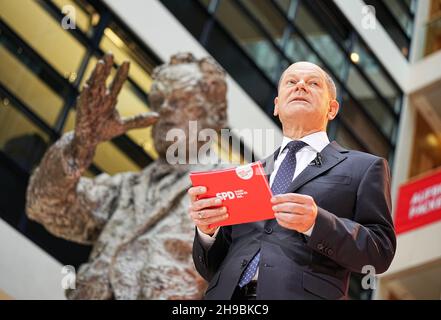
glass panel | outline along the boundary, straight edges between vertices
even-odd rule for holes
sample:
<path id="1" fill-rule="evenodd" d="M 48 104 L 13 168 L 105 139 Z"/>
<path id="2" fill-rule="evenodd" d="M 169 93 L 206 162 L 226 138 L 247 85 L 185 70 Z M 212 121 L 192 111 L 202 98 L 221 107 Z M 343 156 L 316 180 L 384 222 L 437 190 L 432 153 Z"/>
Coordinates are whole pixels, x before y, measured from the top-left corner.
<path id="1" fill-rule="evenodd" d="M 100 46 L 105 52 L 113 52 L 115 63 L 119 65 L 124 61 L 130 61 L 129 77 L 145 92 L 149 92 L 152 80 L 150 74 L 154 67 L 150 62 L 142 61 L 142 57 L 127 46 L 127 45 L 114 29 L 106 28 Z"/>
<path id="2" fill-rule="evenodd" d="M 5 87 L 43 119 L 51 126 L 55 124 L 58 115 L 63 105 L 63 100 L 49 87 L 35 75 L 1 44 L 0 46 L 0 83 Z"/>
<path id="3" fill-rule="evenodd" d="M 351 92 L 364 107 L 365 109 L 381 127 L 383 131 L 387 136 L 391 136 L 395 122 L 394 120 L 386 108 L 387 108 L 379 99 L 367 84 L 352 64 L 350 68 L 348 77 L 347 86 Z"/>
<path id="4" fill-rule="evenodd" d="M 383 0 L 383 2 L 389 10 L 395 17 L 403 29 L 408 34 L 406 35 L 411 36 L 412 34 L 413 21 L 412 21 L 407 12 L 397 1 L 403 1 L 401 0 Z"/>
<path id="5" fill-rule="evenodd" d="M 316 51 L 320 53 L 322 57 L 331 68 L 334 73 L 343 80 L 344 75 L 344 67 L 346 58 L 342 50 L 337 45 L 333 39 L 328 33 L 312 16 L 302 3 L 298 8 L 297 19 L 296 17 L 295 23 L 296 27 L 304 34 Z"/>
<path id="6" fill-rule="evenodd" d="M 280 42 L 281 41 L 286 24 L 284 17 L 277 11 L 273 4 L 269 1 L 242 0 L 241 1 L 251 14 L 256 17 L 259 21 L 264 27 L 266 31 L 270 34 L 272 39 L 276 42 Z"/>
<path id="7" fill-rule="evenodd" d="M 290 6 L 291 0 L 276 0 L 276 3 L 288 14 Z"/>
<path id="8" fill-rule="evenodd" d="M 128 117 L 137 115 L 149 111 L 148 105 L 137 95 L 136 90 L 130 82 L 126 82 L 123 87 L 118 99 L 117 109 L 122 117 Z M 127 136 L 129 136 L 132 140 L 143 148 L 149 155 L 153 160 L 159 157 L 154 147 L 152 137 L 151 131 L 151 127 L 148 128 L 132 130 L 127 132 Z"/>
<path id="9" fill-rule="evenodd" d="M 133 171 L 137 172 L 142 169 L 111 142 L 109 140 L 108 142 L 100 143 L 97 148 L 93 162 L 95 164 L 100 168 L 109 174 L 113 174 L 122 172 Z M 75 115 L 75 111 L 71 110 L 69 113 L 64 131 L 65 132 L 71 131 L 74 127 Z"/>
<path id="10" fill-rule="evenodd" d="M 403 3 L 408 7 L 410 12 L 414 13 L 416 8 L 416 1 L 414 0 L 403 0 Z"/>
<path id="11" fill-rule="evenodd" d="M 93 56 L 90 58 L 83 76 L 80 82 L 79 87 L 81 90 L 90 76 L 93 70 L 93 69 L 98 61 L 99 60 L 95 57 Z M 107 83 L 109 86 L 110 82 L 109 79 L 107 79 Z M 112 70 L 112 71 L 114 75 L 114 70 Z"/>
<path id="12" fill-rule="evenodd" d="M 65 6 L 71 6 L 76 10 L 74 11 L 75 17 L 75 23 L 78 28 L 82 31 L 90 36 L 92 35 L 92 27 L 98 24 L 100 19 L 99 15 L 92 6 L 88 5 L 85 7 L 80 6 L 76 1 L 70 0 L 50 0 L 61 10 Z"/>
<path id="13" fill-rule="evenodd" d="M 339 125 L 336 132 L 336 141 L 342 146 L 348 149 L 354 150 L 365 151 L 358 143 L 354 137 L 342 126 L 344 125 Z"/>
<path id="14" fill-rule="evenodd" d="M 347 18 L 335 4 L 334 1 L 310 0 L 306 1 L 296 0 L 302 2 L 304 6 L 310 10 L 314 9 L 313 10 L 317 13 L 313 14 L 311 10 L 310 14 L 315 18 L 317 22 L 321 24 L 323 29 L 327 30 L 337 37 L 338 41 L 345 47 L 350 43 L 350 39 L 354 29 L 347 19 Z M 295 19 L 302 18 L 298 14 Z"/>
<path id="15" fill-rule="evenodd" d="M 258 105 L 268 114 L 272 114 L 273 104 L 275 94 L 275 89 L 274 84 L 278 81 L 281 71 L 275 72 L 276 81 L 270 80 L 265 75 L 256 65 L 239 41 L 225 28 L 228 26 L 228 16 L 224 20 L 227 25 L 224 29 L 218 17 L 210 26 L 212 27 L 209 33 L 203 42 L 205 48 L 228 72 L 241 86 Z M 205 35 L 202 31 L 207 22 L 210 18 L 201 6 L 197 5 L 196 1 L 183 1 L 161 0 L 161 4 L 165 5 L 196 39 L 201 39 L 201 35 Z M 235 13 L 236 18 L 241 16 Z M 237 20 L 231 19 L 237 24 Z"/>
<path id="16" fill-rule="evenodd" d="M 393 106 L 395 110 L 399 110 L 400 100 L 400 95 L 396 87 L 392 84 L 390 79 L 385 75 L 383 71 L 368 51 L 364 44 L 363 44 L 358 41 L 354 44 L 353 54 L 354 53 L 358 55 L 358 65 L 362 68 L 364 72 L 374 85 L 389 102 Z"/>
<path id="17" fill-rule="evenodd" d="M 426 21 L 418 26 L 418 33 L 420 33 L 422 38 L 420 41 L 422 43 L 417 46 L 414 46 L 414 59 L 419 60 L 426 56 L 431 54 L 441 49 L 441 0 L 431 1 L 429 12 Z"/>
<path id="18" fill-rule="evenodd" d="M 26 1 L 26 10 L 14 1 L 0 1 L 0 16 L 26 43 L 32 47 L 50 64 L 63 76 L 73 82 L 75 80 L 76 74 L 86 50 L 70 33 L 62 29 L 60 22 L 56 20 L 37 3 L 34 1 Z"/>
<path id="19" fill-rule="evenodd" d="M 416 112 L 415 129 L 415 133 L 413 141 L 412 159 L 410 167 L 409 176 L 413 177 L 432 170 L 441 167 L 441 140 L 439 134 L 433 130 L 429 123 L 425 120 L 420 112 Z"/>
<path id="20" fill-rule="evenodd" d="M 216 1 L 218 0 L 197 0 L 205 6 L 205 7 L 209 7 L 211 3 L 211 2 Z"/>
<path id="21" fill-rule="evenodd" d="M 312 52 L 303 40 L 297 35 L 293 34 L 289 39 L 285 47 L 285 52 L 288 57 L 294 62 L 303 61 L 308 61 L 323 67 L 323 64 L 316 54 Z"/>
<path id="22" fill-rule="evenodd" d="M 138 90 L 128 81 L 126 81 L 118 97 L 118 102 L 116 108 L 122 117 L 128 117 L 140 114 L 149 111 L 149 108 L 146 99 L 140 95 Z M 151 136 L 151 128 L 145 128 L 143 129 L 130 130 L 127 134 L 134 142 L 141 146 L 152 159 L 155 159 L 159 156 L 154 148 Z M 98 61 L 96 57 L 92 57 L 86 69 L 85 75 L 82 80 L 81 87 L 83 87 L 84 83 L 88 78 L 97 62 Z M 113 69 L 110 76 L 107 81 L 108 86 L 109 85 L 116 73 L 116 69 Z"/>
<path id="23" fill-rule="evenodd" d="M 230 33 L 242 46 L 262 70 L 276 83 L 283 67 L 280 64 L 286 65 L 288 64 L 281 56 L 272 45 L 269 40 L 262 35 L 255 25 L 252 24 L 239 10 L 231 1 L 221 1 L 218 9 L 216 12 L 216 16 L 223 25 Z"/>
<path id="24" fill-rule="evenodd" d="M 441 11 L 438 17 L 437 17 L 430 20 L 425 26 L 426 40 L 424 52 L 424 56 L 426 56 L 433 53 L 438 51 L 441 50 Z"/>
<path id="25" fill-rule="evenodd" d="M 346 124 L 350 125 L 356 132 L 360 140 L 362 140 L 370 150 L 369 151 L 379 156 L 385 157 L 387 160 L 389 153 L 389 147 L 387 141 L 383 137 L 368 119 L 364 115 L 360 110 L 359 106 L 345 93 L 343 93 L 343 102 L 340 108 L 339 112 L 339 116 L 344 120 Z"/>
<path id="26" fill-rule="evenodd" d="M 43 155 L 49 143 L 48 135 L 33 123 L 24 115 L 15 108 L 10 101 L 4 98 L 5 99 L 0 99 L 0 149 L 4 152 L 24 169 L 30 172 L 35 165 L 36 165 Z"/>
<path id="27" fill-rule="evenodd" d="M 409 54 L 410 38 L 406 33 L 406 32 L 401 26 L 399 22 L 392 18 L 394 15 L 388 8 L 385 2 L 390 0 L 383 1 L 379 0 L 364 0 L 365 4 L 372 5 L 376 8 L 376 17 L 383 27 L 400 50 L 405 57 L 407 58 Z"/>

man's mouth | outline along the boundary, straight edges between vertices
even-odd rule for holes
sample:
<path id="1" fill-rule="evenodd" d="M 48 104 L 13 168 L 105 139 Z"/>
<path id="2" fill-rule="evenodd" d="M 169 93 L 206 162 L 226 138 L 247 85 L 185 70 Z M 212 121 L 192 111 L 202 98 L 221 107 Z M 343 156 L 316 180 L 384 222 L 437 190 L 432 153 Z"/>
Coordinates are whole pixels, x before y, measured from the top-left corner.
<path id="1" fill-rule="evenodd" d="M 309 103 L 309 100 L 304 97 L 296 97 L 292 99 L 291 98 L 290 102 L 305 102 Z"/>

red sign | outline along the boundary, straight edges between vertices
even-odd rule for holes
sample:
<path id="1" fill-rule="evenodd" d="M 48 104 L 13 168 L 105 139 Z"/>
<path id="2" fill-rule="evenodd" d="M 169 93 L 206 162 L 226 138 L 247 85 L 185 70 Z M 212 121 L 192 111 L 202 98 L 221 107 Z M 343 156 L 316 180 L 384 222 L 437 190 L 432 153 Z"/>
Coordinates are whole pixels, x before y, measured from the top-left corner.
<path id="1" fill-rule="evenodd" d="M 405 184 L 400 187 L 398 197 L 396 209 L 395 224 L 396 233 L 399 234 L 434 222 L 441 219 L 441 170 L 435 173 L 420 179 L 414 180 Z"/>

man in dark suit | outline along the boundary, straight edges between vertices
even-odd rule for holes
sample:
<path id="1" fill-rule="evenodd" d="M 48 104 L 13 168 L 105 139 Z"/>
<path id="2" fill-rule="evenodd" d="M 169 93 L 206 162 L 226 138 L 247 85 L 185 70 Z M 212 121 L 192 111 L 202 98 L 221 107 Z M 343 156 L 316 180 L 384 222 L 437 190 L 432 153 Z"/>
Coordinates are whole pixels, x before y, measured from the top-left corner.
<path id="1" fill-rule="evenodd" d="M 300 62 L 290 66 L 281 76 L 278 95 L 275 99 L 274 115 L 279 117 L 282 124 L 284 137 L 281 147 L 272 155 L 263 161 L 273 194 L 272 200 L 275 219 L 252 223 L 210 229 L 208 225 L 227 218 L 228 214 L 219 199 L 214 198 L 198 200 L 198 196 L 206 192 L 206 187 L 194 186 L 187 191 L 191 199 L 189 214 L 197 227 L 193 249 L 194 262 L 198 271 L 209 283 L 205 299 L 347 299 L 349 279 L 351 272 L 361 273 L 364 266 L 373 266 L 377 275 L 386 272 L 395 254 L 396 240 L 391 216 L 390 175 L 387 160 L 370 154 L 344 149 L 335 142 L 329 142 L 326 132 L 327 123 L 335 118 L 339 109 L 334 82 L 325 71 L 312 63 Z"/>

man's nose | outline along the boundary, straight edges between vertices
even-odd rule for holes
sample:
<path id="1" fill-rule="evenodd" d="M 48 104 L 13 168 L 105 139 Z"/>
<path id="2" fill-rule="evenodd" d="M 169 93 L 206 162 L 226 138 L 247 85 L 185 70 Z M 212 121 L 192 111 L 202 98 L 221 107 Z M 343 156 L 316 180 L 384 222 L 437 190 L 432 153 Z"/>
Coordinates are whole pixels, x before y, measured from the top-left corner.
<path id="1" fill-rule="evenodd" d="M 306 84 L 304 80 L 303 79 L 297 82 L 295 88 L 296 86 L 296 90 L 301 90 L 299 89 L 305 90 L 306 88 Z"/>

